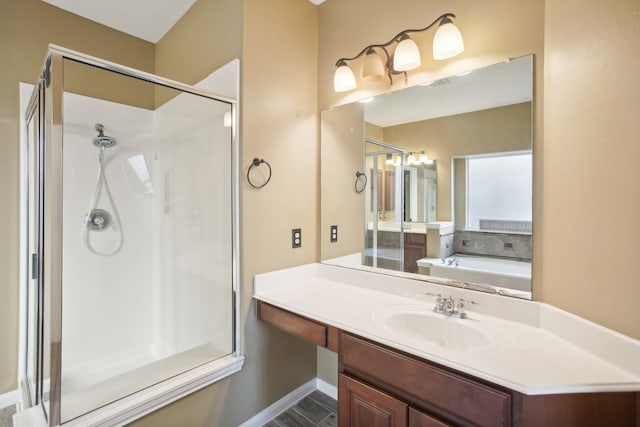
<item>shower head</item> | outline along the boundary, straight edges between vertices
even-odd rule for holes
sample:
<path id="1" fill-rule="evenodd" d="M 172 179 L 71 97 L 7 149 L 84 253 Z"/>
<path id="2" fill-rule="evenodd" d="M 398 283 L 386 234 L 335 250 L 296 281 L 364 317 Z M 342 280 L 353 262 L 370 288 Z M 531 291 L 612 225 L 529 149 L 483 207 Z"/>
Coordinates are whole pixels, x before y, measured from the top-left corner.
<path id="1" fill-rule="evenodd" d="M 104 136 L 104 125 L 98 123 L 95 126 L 95 130 L 98 131 L 98 136 L 93 139 L 93 144 L 101 148 L 108 148 L 113 146 L 117 143 L 115 138 L 108 136 Z"/>

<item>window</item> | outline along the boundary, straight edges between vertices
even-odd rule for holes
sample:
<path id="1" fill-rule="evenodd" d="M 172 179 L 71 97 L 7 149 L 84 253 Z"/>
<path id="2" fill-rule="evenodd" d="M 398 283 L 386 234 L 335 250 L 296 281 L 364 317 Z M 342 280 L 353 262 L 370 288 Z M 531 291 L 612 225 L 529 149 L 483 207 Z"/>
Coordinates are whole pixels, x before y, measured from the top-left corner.
<path id="1" fill-rule="evenodd" d="M 467 166 L 468 187 L 467 200 L 467 229 L 497 229 L 515 231 L 529 231 L 532 217 L 532 157 L 531 152 L 487 157 L 469 158 Z"/>

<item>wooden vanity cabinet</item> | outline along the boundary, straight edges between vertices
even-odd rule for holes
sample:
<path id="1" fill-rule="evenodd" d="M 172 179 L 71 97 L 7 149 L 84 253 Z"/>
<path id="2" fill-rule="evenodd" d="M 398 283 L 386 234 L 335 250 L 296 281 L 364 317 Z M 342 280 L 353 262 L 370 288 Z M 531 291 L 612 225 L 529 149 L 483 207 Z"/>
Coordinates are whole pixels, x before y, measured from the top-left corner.
<path id="1" fill-rule="evenodd" d="M 404 232 L 404 272 L 418 273 L 418 268 L 417 261 L 426 257 L 426 234 Z"/>
<path id="2" fill-rule="evenodd" d="M 339 374 L 339 427 L 359 426 L 392 427 L 453 427 L 452 425 L 410 406 L 405 402 L 362 382 L 343 374 Z"/>
<path id="3" fill-rule="evenodd" d="M 640 427 L 640 392 L 604 392 L 545 395 L 525 395 L 363 338 L 257 300 L 257 314 L 259 319 L 290 333 L 336 352 L 339 356 L 338 421 L 340 427 L 503 427 L 547 427 L 551 426 L 574 427 Z"/>
<path id="4" fill-rule="evenodd" d="M 405 403 L 407 407 L 411 406 L 414 412 L 413 421 L 402 425 L 477 426 L 497 427 L 511 425 L 511 392 L 506 390 L 483 383 L 428 362 L 349 334 L 341 333 L 339 359 L 341 374 L 370 385 L 379 391 L 388 393 Z M 367 424 L 354 424 L 346 422 L 339 413 L 339 427 L 363 427 Z M 343 391 L 339 388 L 340 397 Z"/>

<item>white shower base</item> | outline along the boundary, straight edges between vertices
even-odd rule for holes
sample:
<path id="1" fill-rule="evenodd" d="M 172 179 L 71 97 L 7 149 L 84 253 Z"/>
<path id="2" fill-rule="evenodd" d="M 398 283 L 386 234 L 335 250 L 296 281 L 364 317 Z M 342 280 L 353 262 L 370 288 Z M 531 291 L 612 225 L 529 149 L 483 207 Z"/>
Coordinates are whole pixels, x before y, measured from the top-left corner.
<path id="1" fill-rule="evenodd" d="M 166 358 L 154 360 L 150 354 L 123 362 L 119 359 L 118 364 L 104 369 L 96 370 L 90 374 L 79 372 L 66 372 L 63 376 L 63 386 L 61 406 L 61 417 L 63 422 L 71 420 L 114 401 L 132 394 L 142 389 L 161 382 L 166 379 L 229 354 L 209 344 L 205 344 Z"/>

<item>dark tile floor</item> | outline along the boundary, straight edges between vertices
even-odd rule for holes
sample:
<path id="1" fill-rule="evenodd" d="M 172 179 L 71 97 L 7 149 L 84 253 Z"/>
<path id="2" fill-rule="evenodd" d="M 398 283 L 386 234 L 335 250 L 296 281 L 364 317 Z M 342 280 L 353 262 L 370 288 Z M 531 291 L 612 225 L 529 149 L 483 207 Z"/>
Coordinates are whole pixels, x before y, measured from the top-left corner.
<path id="1" fill-rule="evenodd" d="M 274 419 L 263 426 L 266 427 L 337 427 L 337 402 L 332 398 L 317 390 L 316 390 L 301 400 Z"/>

